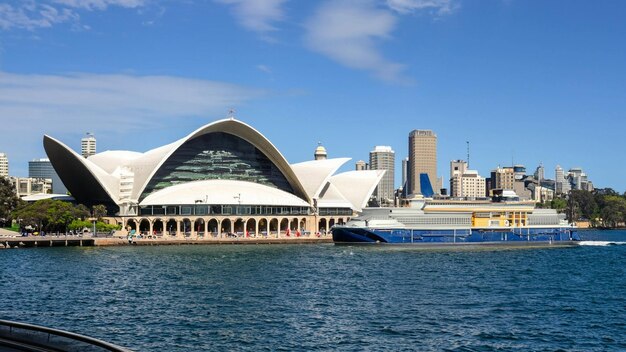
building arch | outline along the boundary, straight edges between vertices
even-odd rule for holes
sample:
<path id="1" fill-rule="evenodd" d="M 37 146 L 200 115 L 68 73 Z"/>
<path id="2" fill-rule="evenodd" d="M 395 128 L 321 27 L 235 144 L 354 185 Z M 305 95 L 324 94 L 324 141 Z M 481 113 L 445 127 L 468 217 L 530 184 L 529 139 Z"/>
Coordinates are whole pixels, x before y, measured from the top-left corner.
<path id="1" fill-rule="evenodd" d="M 146 235 L 151 233 L 151 225 L 150 220 L 146 218 L 142 218 L 140 221 L 139 226 L 139 232 L 142 234 L 146 234 Z"/>
<path id="2" fill-rule="evenodd" d="M 261 235 L 265 236 L 269 235 L 268 230 L 269 221 L 265 218 L 261 218 L 258 222 L 258 234 L 256 235 Z"/>
<path id="3" fill-rule="evenodd" d="M 285 234 L 289 228 L 289 221 L 287 218 L 283 218 L 280 220 L 280 224 L 279 231 L 280 233 Z"/>
<path id="4" fill-rule="evenodd" d="M 133 218 L 129 218 L 126 222 L 126 229 L 130 231 L 133 230 L 137 231 L 138 228 L 136 220 Z"/>
<path id="5" fill-rule="evenodd" d="M 325 218 L 320 218 L 318 224 L 318 231 L 322 233 L 326 233 L 327 228 L 328 230 L 327 223 L 327 219 Z"/>
<path id="6" fill-rule="evenodd" d="M 207 223 L 207 228 L 208 234 L 209 234 L 214 237 L 219 236 L 220 232 L 219 227 L 219 223 L 217 219 L 213 218 L 211 218 Z"/>
<path id="7" fill-rule="evenodd" d="M 232 221 L 228 218 L 226 218 L 222 220 L 221 225 L 221 232 L 223 233 L 232 234 L 234 233 Z"/>
<path id="8" fill-rule="evenodd" d="M 164 231 L 164 223 L 162 219 L 158 218 L 154 220 L 153 225 L 153 235 L 162 236 Z"/>
<path id="9" fill-rule="evenodd" d="M 251 218 L 246 221 L 245 228 L 246 235 L 252 236 L 253 235 L 257 236 L 257 228 L 256 230 L 257 223 L 256 219 L 252 218 Z"/>
<path id="10" fill-rule="evenodd" d="M 240 234 L 244 234 L 245 232 L 245 221 L 241 218 L 237 218 L 234 223 L 234 230 L 235 234 L 239 235 Z"/>
<path id="11" fill-rule="evenodd" d="M 167 234 L 171 236 L 175 236 L 178 232 L 179 231 L 178 222 L 174 219 L 171 218 L 167 220 L 166 227 L 165 229 Z"/>
<path id="12" fill-rule="evenodd" d="M 269 228 L 270 234 L 274 234 L 278 235 L 279 233 L 279 220 L 276 218 L 272 218 L 269 222 Z"/>
<path id="13" fill-rule="evenodd" d="M 186 237 L 191 235 L 192 225 L 192 224 L 189 218 L 185 218 L 181 220 L 180 226 L 180 230 L 183 234 Z"/>
<path id="14" fill-rule="evenodd" d="M 202 218 L 198 218 L 196 219 L 195 219 L 193 228 L 196 235 L 200 236 L 204 236 L 205 234 L 205 220 Z"/>

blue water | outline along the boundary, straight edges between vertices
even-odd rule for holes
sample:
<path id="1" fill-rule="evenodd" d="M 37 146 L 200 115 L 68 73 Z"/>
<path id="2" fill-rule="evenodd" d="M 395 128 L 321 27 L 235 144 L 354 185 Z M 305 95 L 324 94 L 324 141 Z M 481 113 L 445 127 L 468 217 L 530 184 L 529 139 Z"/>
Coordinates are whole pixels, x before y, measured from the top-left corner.
<path id="1" fill-rule="evenodd" d="M 252 245 L 83 248 L 76 247 L 0 250 L 0 318 L 54 327 L 96 337 L 140 351 L 265 350 L 328 350 L 351 351 L 373 350 L 406 351 L 422 350 L 477 351 L 626 351 L 626 245 L 593 246 L 553 249 L 421 250 L 404 247 L 374 246 L 339 246 L 326 245 Z M 582 232 L 585 239 L 626 242 L 626 231 L 596 232 Z"/>

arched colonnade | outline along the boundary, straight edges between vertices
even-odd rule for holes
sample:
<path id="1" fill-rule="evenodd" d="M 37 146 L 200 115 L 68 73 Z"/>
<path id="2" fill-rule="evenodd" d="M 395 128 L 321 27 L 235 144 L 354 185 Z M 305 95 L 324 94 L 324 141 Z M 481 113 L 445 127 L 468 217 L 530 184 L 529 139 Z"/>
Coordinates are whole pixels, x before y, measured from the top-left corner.
<path id="1" fill-rule="evenodd" d="M 169 217 L 146 216 L 142 217 L 130 217 L 125 220 L 125 229 L 144 236 L 153 236 L 160 237 L 164 236 L 177 237 L 208 238 L 247 237 L 283 237 L 317 235 L 325 235 L 330 233 L 330 228 L 335 225 L 341 225 L 348 221 L 350 217 L 332 216 L 317 217 L 309 216 L 277 217 L 197 217 L 193 216 L 181 217 Z"/>

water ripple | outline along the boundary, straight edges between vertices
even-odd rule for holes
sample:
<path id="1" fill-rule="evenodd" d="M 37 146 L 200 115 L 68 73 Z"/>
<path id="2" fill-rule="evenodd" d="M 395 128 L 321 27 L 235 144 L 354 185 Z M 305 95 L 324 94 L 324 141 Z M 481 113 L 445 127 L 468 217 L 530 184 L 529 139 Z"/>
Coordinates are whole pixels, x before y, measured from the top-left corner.
<path id="1" fill-rule="evenodd" d="M 0 289 L 0 318 L 29 322 L 73 331 L 97 337 L 141 351 L 198 351 L 207 350 L 282 351 L 302 350 L 323 351 L 415 351 L 618 351 L 626 349 L 626 246 L 585 246 L 567 249 L 450 251 L 427 251 L 385 246 L 351 247 L 327 245 L 273 245 L 269 246 L 189 246 L 86 248 L 58 248 L 0 251 Z"/>

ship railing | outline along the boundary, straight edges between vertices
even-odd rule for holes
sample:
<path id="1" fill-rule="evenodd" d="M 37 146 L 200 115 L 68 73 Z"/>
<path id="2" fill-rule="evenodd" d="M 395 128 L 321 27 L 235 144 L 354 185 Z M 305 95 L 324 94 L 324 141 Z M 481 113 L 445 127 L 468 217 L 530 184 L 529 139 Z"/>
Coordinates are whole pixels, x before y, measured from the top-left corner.
<path id="1" fill-rule="evenodd" d="M 0 350 L 5 350 L 1 347 L 5 347 L 9 350 L 24 351 L 95 351 L 129 352 L 132 351 L 123 347 L 90 337 L 66 331 L 24 323 L 5 320 L 0 320 Z"/>

